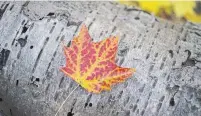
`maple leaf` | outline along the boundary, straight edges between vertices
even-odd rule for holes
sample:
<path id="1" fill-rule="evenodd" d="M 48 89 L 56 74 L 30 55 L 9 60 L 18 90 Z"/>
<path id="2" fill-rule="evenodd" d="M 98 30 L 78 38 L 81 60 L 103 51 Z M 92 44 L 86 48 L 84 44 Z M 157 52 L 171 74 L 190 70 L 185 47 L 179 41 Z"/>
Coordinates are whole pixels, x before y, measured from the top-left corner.
<path id="1" fill-rule="evenodd" d="M 98 93 L 99 93 L 103 90 L 110 90 L 112 85 L 116 83 L 122 82 L 129 77 L 135 72 L 135 68 L 123 68 L 115 64 L 115 58 L 117 50 L 118 44 L 118 38 L 116 37 L 110 37 L 99 42 L 93 42 L 89 34 L 86 26 L 82 25 L 80 32 L 72 41 L 70 47 L 65 46 L 63 47 L 65 56 L 66 58 L 66 66 L 61 68 L 61 71 L 74 80 L 89 92 Z"/>

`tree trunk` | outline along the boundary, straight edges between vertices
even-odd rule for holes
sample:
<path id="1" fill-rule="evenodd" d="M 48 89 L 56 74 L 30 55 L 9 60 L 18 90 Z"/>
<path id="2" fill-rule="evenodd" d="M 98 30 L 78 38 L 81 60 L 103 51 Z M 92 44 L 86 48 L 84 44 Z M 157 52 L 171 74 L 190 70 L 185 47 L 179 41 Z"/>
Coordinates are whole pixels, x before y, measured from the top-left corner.
<path id="1" fill-rule="evenodd" d="M 73 38 L 78 32 L 81 24 L 86 24 L 93 41 L 99 41 L 112 35 L 116 35 L 120 38 L 116 60 L 118 65 L 136 68 L 137 72 L 123 83 L 113 86 L 111 91 L 105 91 L 100 94 L 92 94 L 80 87 L 74 91 L 60 111 L 58 116 L 143 116 L 199 116 L 201 112 L 201 26 L 197 24 L 187 23 L 183 23 L 177 24 L 157 18 L 145 12 L 118 4 L 114 2 L 0 2 L 0 98 L 0 115 L 11 116 L 54 116 L 59 107 L 68 95 L 77 85 L 73 80 L 65 76 L 59 69 L 59 68 L 66 64 L 61 44 L 63 39 L 68 46 Z"/>

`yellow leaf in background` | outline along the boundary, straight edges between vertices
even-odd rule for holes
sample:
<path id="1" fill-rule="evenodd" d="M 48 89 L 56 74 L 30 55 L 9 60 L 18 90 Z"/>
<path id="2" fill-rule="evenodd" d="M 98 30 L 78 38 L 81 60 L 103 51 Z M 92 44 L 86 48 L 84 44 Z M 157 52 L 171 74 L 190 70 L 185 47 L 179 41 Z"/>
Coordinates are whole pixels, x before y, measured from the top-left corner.
<path id="1" fill-rule="evenodd" d="M 170 2 L 166 2 L 158 1 L 159 2 L 153 1 L 154 2 L 148 1 L 140 1 L 139 4 L 140 8 L 146 11 L 153 13 L 155 15 L 158 13 L 161 8 L 166 8 L 167 11 L 168 9 L 167 8 L 171 6 L 171 3 Z"/>
<path id="2" fill-rule="evenodd" d="M 130 1 L 120 0 L 119 3 L 124 4 L 128 6 L 137 6 L 137 2 L 135 1 Z"/>
<path id="3" fill-rule="evenodd" d="M 195 6 L 196 5 L 194 1 L 182 1 L 184 2 L 178 1 L 173 1 L 172 3 L 174 7 L 173 7 L 175 14 L 179 17 L 185 16 L 187 12 L 188 13 L 193 14 L 194 13 L 193 9 Z"/>
<path id="4" fill-rule="evenodd" d="M 143 10 L 160 17 L 171 20 L 175 21 L 178 20 L 186 20 L 194 22 L 201 22 L 201 13 L 198 13 L 195 11 L 196 7 L 201 7 L 201 1 L 198 5 L 198 1 L 175 1 L 171 0 L 167 1 L 150 1 L 152 0 L 142 1 L 143 0 L 132 1 L 120 0 L 119 3 L 124 4 L 128 6 L 135 6 L 140 8 Z M 199 12 L 201 12 L 201 8 L 197 8 L 200 10 Z"/>
<path id="5" fill-rule="evenodd" d="M 196 2 L 194 1 L 182 1 L 184 2 L 180 1 L 176 1 L 172 2 L 174 7 L 173 7 L 175 14 L 178 18 L 182 18 L 183 17 L 190 21 L 195 22 L 201 22 L 201 16 L 197 14 L 196 13 L 194 10 L 194 9 L 196 6 Z"/>

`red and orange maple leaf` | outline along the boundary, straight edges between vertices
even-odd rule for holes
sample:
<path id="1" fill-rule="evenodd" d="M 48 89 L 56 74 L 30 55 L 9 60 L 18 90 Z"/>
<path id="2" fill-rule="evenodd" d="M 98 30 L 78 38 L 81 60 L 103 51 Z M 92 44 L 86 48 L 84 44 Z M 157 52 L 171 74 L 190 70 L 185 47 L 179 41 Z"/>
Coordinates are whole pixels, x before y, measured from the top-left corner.
<path id="1" fill-rule="evenodd" d="M 77 36 L 73 39 L 70 47 L 64 46 L 64 52 L 66 59 L 66 66 L 61 68 L 61 71 L 81 85 L 84 88 L 88 91 L 91 92 L 95 93 L 99 93 L 103 90 L 110 90 L 112 85 L 116 83 L 122 82 L 129 77 L 135 72 L 135 68 L 123 68 L 115 64 L 115 58 L 117 50 L 118 44 L 118 38 L 116 37 L 111 37 L 103 40 L 99 42 L 93 42 L 89 34 L 86 26 L 82 25 L 80 32 Z"/>

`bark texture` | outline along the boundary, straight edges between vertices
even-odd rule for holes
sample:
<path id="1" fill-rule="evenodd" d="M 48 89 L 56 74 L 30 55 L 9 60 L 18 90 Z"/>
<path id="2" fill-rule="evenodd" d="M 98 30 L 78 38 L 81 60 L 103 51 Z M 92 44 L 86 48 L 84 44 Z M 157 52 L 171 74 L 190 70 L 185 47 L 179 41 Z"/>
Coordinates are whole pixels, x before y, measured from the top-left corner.
<path id="1" fill-rule="evenodd" d="M 80 87 L 76 90 L 64 105 L 58 116 L 199 116 L 201 112 L 201 25 L 197 24 L 187 23 L 176 24 L 159 19 L 145 12 L 118 4 L 114 2 L 0 2 L 0 111 L 0 115 L 4 116 L 54 116 L 59 107 L 71 91 L 77 86 L 75 82 L 65 76 L 59 69 L 65 64 L 65 60 L 62 49 L 61 42 L 63 40 L 69 44 L 73 37 L 79 30 L 80 24 L 85 23 L 88 27 L 93 41 L 99 41 L 111 35 L 118 35 L 120 39 L 116 60 L 119 65 L 126 67 L 135 67 L 137 71 L 133 76 L 125 82 L 117 85 L 109 92 L 104 92 L 100 94 L 90 94 Z"/>

